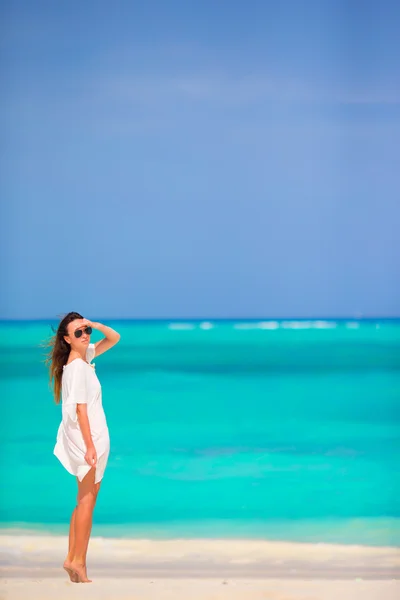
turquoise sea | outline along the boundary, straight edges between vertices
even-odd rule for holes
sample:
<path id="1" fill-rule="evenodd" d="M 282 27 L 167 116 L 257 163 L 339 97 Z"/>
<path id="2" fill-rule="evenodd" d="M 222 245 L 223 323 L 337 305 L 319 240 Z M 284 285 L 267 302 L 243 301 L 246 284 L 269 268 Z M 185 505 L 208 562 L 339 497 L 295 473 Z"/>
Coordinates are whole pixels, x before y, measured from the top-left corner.
<path id="1" fill-rule="evenodd" d="M 111 454 L 95 513 L 94 535 L 145 537 L 231 537 L 390 545 L 400 545 L 400 320 L 348 320 L 332 321 L 105 321 L 121 333 L 120 345 L 95 361 L 111 436 Z M 75 503 L 76 483 L 52 454 L 60 418 L 60 406 L 54 405 L 39 343 L 51 334 L 50 322 L 1 322 L 0 371 L 1 398 L 0 441 L 1 479 L 0 519 L 2 528 L 22 528 L 66 533 L 70 515 Z"/>

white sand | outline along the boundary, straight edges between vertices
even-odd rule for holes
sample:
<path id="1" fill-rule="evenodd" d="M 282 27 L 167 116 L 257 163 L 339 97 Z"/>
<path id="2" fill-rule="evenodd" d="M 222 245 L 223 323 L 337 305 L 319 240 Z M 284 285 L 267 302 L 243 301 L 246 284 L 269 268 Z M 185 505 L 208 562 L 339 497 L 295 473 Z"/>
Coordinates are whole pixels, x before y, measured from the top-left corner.
<path id="1" fill-rule="evenodd" d="M 57 600 L 80 598 L 106 600 L 243 600 L 393 600 L 400 597 L 400 550 L 395 548 L 309 544 L 255 540 L 134 540 L 93 538 L 90 544 L 88 558 L 88 575 L 94 579 L 92 584 L 71 584 L 60 566 L 66 554 L 67 539 L 61 536 L 13 535 L 0 535 L 1 569 L 0 600 L 24 599 Z"/>
<path id="2" fill-rule="evenodd" d="M 286 580 L 264 579 L 260 580 L 242 579 L 230 579 L 225 583 L 217 579 L 153 579 L 145 580 L 104 578 L 87 585 L 67 583 L 64 579 L 15 579 L 0 583 L 0 599 L 5 600 L 66 600 L 75 599 L 102 600 L 397 600 L 400 596 L 400 581 L 366 581 L 356 582 L 352 581 L 328 580 Z"/>

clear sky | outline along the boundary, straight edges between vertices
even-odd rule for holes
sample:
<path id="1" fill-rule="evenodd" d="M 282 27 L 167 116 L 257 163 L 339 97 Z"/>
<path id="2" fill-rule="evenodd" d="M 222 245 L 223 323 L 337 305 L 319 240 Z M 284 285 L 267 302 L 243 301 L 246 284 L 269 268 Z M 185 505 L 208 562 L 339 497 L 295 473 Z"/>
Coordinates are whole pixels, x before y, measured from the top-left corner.
<path id="1" fill-rule="evenodd" d="M 400 35 L 400 5 L 398 1 L 340 0 L 232 0 L 52 1 L 0 1 L 0 45 L 2 90 L 0 101 L 1 167 L 1 318 L 49 318 L 76 309 L 89 318 L 400 316 Z"/>

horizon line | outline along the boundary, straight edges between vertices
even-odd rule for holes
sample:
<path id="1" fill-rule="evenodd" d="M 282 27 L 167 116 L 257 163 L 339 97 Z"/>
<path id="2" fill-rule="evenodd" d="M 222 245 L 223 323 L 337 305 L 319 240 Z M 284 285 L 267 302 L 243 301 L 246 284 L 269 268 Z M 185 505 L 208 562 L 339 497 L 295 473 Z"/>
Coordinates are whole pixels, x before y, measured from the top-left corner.
<path id="1" fill-rule="evenodd" d="M 106 317 L 102 316 L 91 319 L 91 321 L 124 321 L 147 322 L 189 322 L 212 322 L 223 321 L 227 322 L 240 321 L 254 322 L 259 321 L 346 321 L 363 321 L 388 320 L 386 321 L 400 320 L 400 315 L 395 316 L 356 316 L 326 317 L 322 316 L 306 317 L 244 317 L 173 317 Z M 60 317 L 45 317 L 31 318 L 27 317 L 19 318 L 0 318 L 0 323 L 15 322 L 49 322 L 59 321 Z"/>

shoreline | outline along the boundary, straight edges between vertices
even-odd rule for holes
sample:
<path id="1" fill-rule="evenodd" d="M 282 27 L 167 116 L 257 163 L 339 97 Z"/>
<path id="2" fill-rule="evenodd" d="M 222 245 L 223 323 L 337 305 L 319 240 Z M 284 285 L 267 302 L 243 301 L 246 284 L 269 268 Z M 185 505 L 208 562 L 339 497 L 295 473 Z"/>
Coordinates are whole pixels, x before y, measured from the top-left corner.
<path id="1" fill-rule="evenodd" d="M 131 576 L 134 570 L 136 576 L 147 577 L 150 572 L 159 577 L 181 577 L 185 576 L 202 577 L 226 576 L 245 577 L 294 577 L 342 579 L 387 579 L 400 578 L 400 549 L 388 546 L 341 545 L 337 544 L 235 539 L 179 538 L 165 540 L 110 538 L 95 536 L 90 539 L 88 561 L 94 571 L 98 570 L 102 577 L 117 571 L 121 577 Z M 68 536 L 20 533 L 0 532 L 1 571 L 4 577 L 24 576 L 34 571 L 44 577 L 57 571 L 64 558 L 68 542 Z"/>
<path id="2" fill-rule="evenodd" d="M 150 539 L 156 541 L 179 539 L 185 540 L 200 539 L 250 540 L 293 543 L 319 543 L 346 546 L 359 546 L 400 548 L 400 519 L 396 518 L 378 517 L 373 519 L 358 518 L 346 519 L 325 519 L 321 522 L 306 518 L 300 521 L 274 520 L 268 523 L 262 522 L 253 523 L 237 521 L 225 521 L 221 527 L 221 520 L 212 520 L 184 523 L 172 521 L 167 523 L 142 522 L 125 524 L 94 523 L 92 536 L 108 539 L 129 539 L 133 540 Z M 0 535 L 12 535 L 63 536 L 68 535 L 69 523 L 35 523 L 13 521 L 9 522 L 0 522 Z"/>

